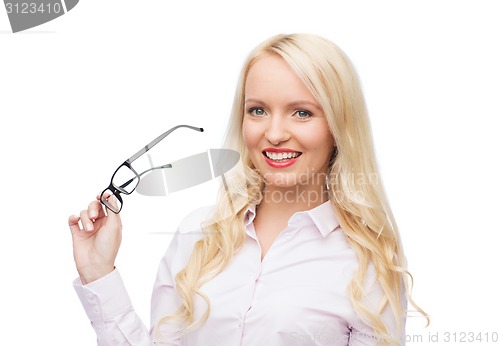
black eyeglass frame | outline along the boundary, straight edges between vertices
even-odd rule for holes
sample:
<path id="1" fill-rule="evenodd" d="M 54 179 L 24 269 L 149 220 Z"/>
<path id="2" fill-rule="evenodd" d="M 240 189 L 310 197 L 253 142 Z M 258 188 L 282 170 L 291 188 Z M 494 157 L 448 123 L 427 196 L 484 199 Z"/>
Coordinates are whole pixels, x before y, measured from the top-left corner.
<path id="1" fill-rule="evenodd" d="M 125 161 L 116 169 L 111 178 L 109 186 L 103 190 L 100 196 L 100 202 L 109 210 L 116 214 L 120 212 L 123 206 L 123 200 L 120 194 L 130 195 L 137 187 L 140 181 L 140 177 L 146 173 L 154 169 L 171 168 L 171 164 L 168 164 L 151 168 L 139 174 L 131 165 L 133 162 L 152 148 L 176 129 L 183 127 L 198 131 L 203 132 L 203 128 L 196 127 L 188 125 L 177 125 L 156 138 Z M 120 186 L 116 186 L 113 182 L 116 173 L 124 166 L 131 170 L 135 176 L 135 177 L 129 180 Z M 120 203 L 119 202 L 119 209 L 112 205 L 108 200 L 111 195 L 104 197 L 105 191 L 110 191 L 112 195 L 116 197 Z M 132 190 L 128 191 L 123 188 L 127 186 L 136 179 L 138 179 L 136 184 Z"/>

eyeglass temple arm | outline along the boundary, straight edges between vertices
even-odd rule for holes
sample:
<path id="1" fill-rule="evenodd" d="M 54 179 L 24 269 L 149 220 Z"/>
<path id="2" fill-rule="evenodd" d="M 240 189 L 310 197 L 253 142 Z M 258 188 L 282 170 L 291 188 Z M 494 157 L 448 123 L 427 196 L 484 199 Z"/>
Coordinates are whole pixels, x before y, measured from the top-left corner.
<path id="1" fill-rule="evenodd" d="M 172 132 L 178 128 L 183 127 L 189 128 L 197 131 L 202 132 L 204 131 L 203 128 L 200 128 L 187 125 L 177 125 L 156 138 L 127 160 L 125 162 L 129 163 L 130 164 L 157 144 Z"/>
<path id="2" fill-rule="evenodd" d="M 153 170 L 158 169 L 170 168 L 173 166 L 170 164 L 165 164 L 165 165 L 154 167 L 144 171 L 138 175 L 140 177 L 146 173 Z M 120 188 L 124 188 L 134 181 L 137 178 L 135 177 L 131 179 L 130 179 L 120 186 Z"/>

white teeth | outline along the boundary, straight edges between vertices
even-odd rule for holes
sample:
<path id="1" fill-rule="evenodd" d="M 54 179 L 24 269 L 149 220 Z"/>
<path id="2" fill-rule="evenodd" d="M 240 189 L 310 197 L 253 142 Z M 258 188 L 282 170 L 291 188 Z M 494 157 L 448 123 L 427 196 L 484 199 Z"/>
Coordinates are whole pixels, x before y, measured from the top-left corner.
<path id="1" fill-rule="evenodd" d="M 265 153 L 267 157 L 273 160 L 277 161 L 287 159 L 295 158 L 299 156 L 299 154 L 298 152 L 294 152 L 278 153 L 266 151 Z"/>

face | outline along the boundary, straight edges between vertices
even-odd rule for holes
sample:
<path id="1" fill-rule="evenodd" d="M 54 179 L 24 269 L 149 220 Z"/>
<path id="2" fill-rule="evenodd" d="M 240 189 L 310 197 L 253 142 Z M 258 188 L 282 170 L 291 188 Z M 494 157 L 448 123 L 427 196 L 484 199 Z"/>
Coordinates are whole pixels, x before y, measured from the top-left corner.
<path id="1" fill-rule="evenodd" d="M 325 116 L 319 104 L 300 79 L 286 62 L 278 56 L 265 56 L 258 59 L 251 68 L 248 73 L 245 85 L 245 111 L 242 128 L 243 139 L 250 155 L 251 161 L 264 178 L 266 186 L 289 187 L 299 184 L 305 186 L 316 184 L 324 184 L 329 161 L 334 145 L 334 140 L 329 130 Z"/>

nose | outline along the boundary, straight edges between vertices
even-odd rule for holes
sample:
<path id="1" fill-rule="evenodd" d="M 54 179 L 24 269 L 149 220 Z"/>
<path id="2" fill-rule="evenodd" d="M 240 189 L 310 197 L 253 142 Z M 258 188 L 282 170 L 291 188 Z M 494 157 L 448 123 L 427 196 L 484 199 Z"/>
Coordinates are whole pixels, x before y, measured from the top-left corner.
<path id="1" fill-rule="evenodd" d="M 282 117 L 276 116 L 272 116 L 268 124 L 268 128 L 266 129 L 265 136 L 268 141 L 273 145 L 277 145 L 282 142 L 286 142 L 290 137 L 290 133 L 287 128 L 286 123 Z"/>

